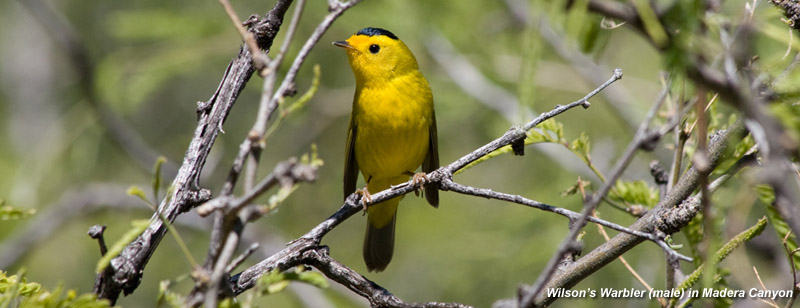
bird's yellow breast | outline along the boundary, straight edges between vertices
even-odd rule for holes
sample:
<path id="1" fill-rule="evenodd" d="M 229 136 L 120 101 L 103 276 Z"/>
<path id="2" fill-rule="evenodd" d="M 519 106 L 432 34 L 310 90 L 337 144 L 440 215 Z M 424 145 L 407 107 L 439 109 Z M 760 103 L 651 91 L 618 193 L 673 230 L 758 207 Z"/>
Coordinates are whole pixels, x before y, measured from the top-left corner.
<path id="1" fill-rule="evenodd" d="M 426 157 L 430 140 L 429 130 L 433 120 L 433 101 L 428 83 L 417 70 L 411 73 L 378 83 L 358 85 L 353 108 L 354 124 L 356 129 L 355 150 L 356 161 L 365 179 L 382 180 L 405 177 L 399 181 L 408 180 L 407 173 L 413 173 Z"/>

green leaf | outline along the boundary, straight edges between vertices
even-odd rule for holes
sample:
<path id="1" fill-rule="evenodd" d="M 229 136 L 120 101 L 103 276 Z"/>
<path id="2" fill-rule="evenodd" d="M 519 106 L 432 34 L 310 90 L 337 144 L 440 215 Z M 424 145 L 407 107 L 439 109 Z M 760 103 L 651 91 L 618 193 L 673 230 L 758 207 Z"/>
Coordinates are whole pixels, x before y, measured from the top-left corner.
<path id="1" fill-rule="evenodd" d="M 127 194 L 133 196 L 137 197 L 141 200 L 147 205 L 151 207 L 151 208 L 155 206 L 150 202 L 147 197 L 144 191 L 136 186 L 130 186 L 127 191 Z"/>
<path id="2" fill-rule="evenodd" d="M 668 36 L 656 14 L 649 2 L 644 0 L 634 0 L 633 3 L 642 20 L 646 32 L 650 37 L 656 46 L 662 47 L 666 45 L 668 41 Z"/>
<path id="3" fill-rule="evenodd" d="M 318 272 L 312 271 L 302 271 L 297 274 L 297 280 L 320 288 L 325 288 L 329 287 L 329 283 L 324 275 Z"/>
<path id="4" fill-rule="evenodd" d="M 277 293 L 285 289 L 291 281 L 296 281 L 310 284 L 320 288 L 327 288 L 329 285 L 325 277 L 321 273 L 306 270 L 303 266 L 299 266 L 281 273 L 278 269 L 276 269 L 264 275 L 257 280 L 256 287 L 257 292 L 262 296 Z"/>
<path id="5" fill-rule="evenodd" d="M 129 244 L 149 226 L 149 220 L 144 219 L 142 220 L 135 220 L 131 222 L 131 228 L 116 242 L 111 246 L 107 252 L 98 262 L 96 269 L 96 273 L 101 273 L 110 263 L 110 261 L 121 253 L 125 246 Z"/>
<path id="6" fill-rule="evenodd" d="M 256 286 L 256 290 L 258 290 L 260 295 L 265 295 L 274 294 L 283 290 L 288 285 L 288 281 L 286 281 L 286 275 L 278 270 L 279 269 L 274 269 L 268 273 L 261 276 L 257 281 Z"/>
<path id="7" fill-rule="evenodd" d="M 560 193 L 561 197 L 565 197 L 573 195 L 579 192 L 581 186 L 585 189 L 587 189 L 591 187 L 592 183 L 589 181 L 587 181 L 579 179 L 575 184 L 571 186 L 566 190 Z"/>
<path id="8" fill-rule="evenodd" d="M 152 183 L 152 188 L 154 200 L 153 203 L 157 202 L 160 188 L 162 180 L 161 175 L 162 165 L 168 160 L 163 156 L 159 156 L 156 161 L 154 167 Z"/>
<path id="9" fill-rule="evenodd" d="M 64 291 L 63 287 L 59 285 L 56 289 L 51 292 L 44 289 L 40 284 L 26 281 L 24 269 L 19 271 L 16 275 L 8 276 L 6 272 L 0 271 L 0 307 L 53 308 L 105 308 L 111 306 L 107 300 L 97 300 L 95 295 L 90 293 L 84 294 L 79 294 L 74 290 L 68 290 Z"/>
<path id="10" fill-rule="evenodd" d="M 701 243 L 702 243 L 704 234 L 703 229 L 703 217 L 702 213 L 698 213 L 689 223 L 682 231 L 686 237 L 689 243 L 689 247 L 691 251 L 694 265 L 699 267 L 701 259 L 700 251 L 698 248 Z"/>
<path id="11" fill-rule="evenodd" d="M 171 280 L 162 280 L 159 284 L 159 289 L 157 299 L 157 307 L 161 307 L 165 305 L 176 308 L 183 306 L 185 302 L 185 298 L 169 289 L 171 284 Z"/>
<path id="12" fill-rule="evenodd" d="M 758 199 L 765 204 L 770 205 L 775 201 L 775 196 L 774 191 L 771 186 L 765 184 L 761 184 L 755 186 L 756 193 L 758 194 Z"/>
<path id="13" fill-rule="evenodd" d="M 316 168 L 324 165 L 324 161 L 318 156 L 318 148 L 316 144 L 312 142 L 311 147 L 311 151 L 310 153 L 306 153 L 302 155 L 300 161 L 302 164 L 306 164 Z"/>
<path id="14" fill-rule="evenodd" d="M 545 135 L 541 133 L 538 130 L 534 129 L 527 134 L 527 137 L 525 141 L 526 144 L 530 144 L 537 143 L 548 142 L 548 136 Z"/>
<path id="15" fill-rule="evenodd" d="M 569 149 L 580 158 L 587 164 L 590 164 L 591 160 L 590 153 L 590 142 L 588 137 L 583 131 L 580 136 L 568 145 Z"/>
<path id="16" fill-rule="evenodd" d="M 527 145 L 544 142 L 557 143 L 561 144 L 565 142 L 563 138 L 563 124 L 560 123 L 551 118 L 541 123 L 536 127 L 528 132 L 527 132 L 524 144 Z M 506 153 L 513 152 L 512 146 L 508 145 L 500 148 L 472 162 L 463 168 L 455 172 L 454 174 L 458 174 L 479 164 Z"/>
<path id="17" fill-rule="evenodd" d="M 301 109 L 317 92 L 319 85 L 321 73 L 320 67 L 318 64 L 314 66 L 314 76 L 311 87 L 296 101 L 284 109 L 285 101 L 285 97 L 279 97 L 278 101 L 278 105 L 280 108 L 280 115 L 272 124 L 264 135 L 263 139 L 267 139 L 280 125 L 282 123 L 283 119 L 295 111 Z"/>
<path id="18" fill-rule="evenodd" d="M 761 233 L 765 228 L 767 224 L 767 217 L 762 217 L 755 225 L 740 233 L 734 237 L 714 253 L 710 261 L 711 266 L 715 266 L 730 255 L 733 251 Z M 696 268 L 677 288 L 677 290 L 685 290 L 691 287 L 699 281 L 705 269 L 706 263 L 704 263 Z M 715 275 L 714 282 L 719 282 L 725 272 Z"/>
<path id="19" fill-rule="evenodd" d="M 242 307 L 240 303 L 236 301 L 232 298 L 225 298 L 220 301 L 217 306 L 219 308 L 237 308 Z"/>
<path id="20" fill-rule="evenodd" d="M 28 218 L 36 213 L 36 209 L 24 209 L 15 207 L 8 205 L 3 205 L 3 200 L 0 200 L 0 221 L 17 220 Z"/>
<path id="21" fill-rule="evenodd" d="M 786 241 L 786 246 L 790 252 L 798 248 L 798 239 L 796 234 L 792 233 L 791 229 L 778 210 L 773 204 L 775 197 L 774 192 L 770 186 L 766 185 L 756 185 L 756 190 L 758 193 L 760 200 L 766 204 L 767 217 L 778 237 L 782 244 L 785 237 Z M 800 269 L 800 254 L 796 253 L 792 255 L 796 269 Z M 791 234 L 787 237 L 785 236 Z"/>
<path id="22" fill-rule="evenodd" d="M 646 182 L 640 180 L 631 182 L 627 181 L 617 181 L 609 195 L 611 200 L 623 202 L 634 205 L 642 205 L 650 208 L 656 205 L 659 200 L 659 194 L 657 189 L 649 187 Z"/>
<path id="23" fill-rule="evenodd" d="M 510 145 L 506 145 L 472 162 L 459 170 L 458 170 L 453 174 L 458 174 L 479 164 L 506 153 L 512 152 L 512 149 Z M 526 141 L 527 143 L 527 138 Z"/>
<path id="24" fill-rule="evenodd" d="M 552 132 L 555 136 L 555 138 L 550 137 L 548 140 L 550 142 L 559 142 L 564 139 L 563 134 L 563 124 L 559 122 L 552 118 L 539 124 L 537 127 L 541 129 L 546 132 Z"/>

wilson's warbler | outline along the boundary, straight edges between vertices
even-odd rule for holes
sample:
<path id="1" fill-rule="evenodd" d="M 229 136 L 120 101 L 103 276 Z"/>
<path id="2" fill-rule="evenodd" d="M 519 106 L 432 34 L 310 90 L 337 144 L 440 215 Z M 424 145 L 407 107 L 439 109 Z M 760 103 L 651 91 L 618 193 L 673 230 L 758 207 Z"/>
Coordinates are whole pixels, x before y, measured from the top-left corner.
<path id="1" fill-rule="evenodd" d="M 365 199 L 369 199 L 369 192 L 377 192 L 407 181 L 413 174 L 415 182 L 424 181 L 424 173 L 414 174 L 415 170 L 421 165 L 423 172 L 430 172 L 438 168 L 437 132 L 432 93 L 427 81 L 418 69 L 416 59 L 407 46 L 392 33 L 381 28 L 364 28 L 346 40 L 332 43 L 345 49 L 356 81 L 356 87 L 347 141 L 344 180 L 344 192 L 345 198 L 356 190 L 359 169 L 366 180 L 366 188 L 360 191 Z M 397 197 L 371 206 L 367 209 L 368 220 L 363 249 L 363 257 L 369 271 L 383 271 L 392 259 L 397 207 L 402 197 Z M 435 186 L 426 184 L 424 193 L 428 202 L 434 207 L 438 206 L 438 192 Z"/>

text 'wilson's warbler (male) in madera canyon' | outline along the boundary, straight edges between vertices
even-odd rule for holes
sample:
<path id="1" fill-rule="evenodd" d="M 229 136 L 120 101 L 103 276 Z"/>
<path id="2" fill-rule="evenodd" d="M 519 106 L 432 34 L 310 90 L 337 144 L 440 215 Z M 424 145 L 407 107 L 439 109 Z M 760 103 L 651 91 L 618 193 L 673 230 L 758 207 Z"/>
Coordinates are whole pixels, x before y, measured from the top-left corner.
<path id="1" fill-rule="evenodd" d="M 359 169 L 365 178 L 366 186 L 362 192 L 364 198 L 369 198 L 369 192 L 378 192 L 408 180 L 413 175 L 416 182 L 423 181 L 425 175 L 413 173 L 421 164 L 423 172 L 430 172 L 438 168 L 437 132 L 432 95 L 428 82 L 420 72 L 415 58 L 407 46 L 392 33 L 381 28 L 364 28 L 345 41 L 335 41 L 334 45 L 344 48 L 356 80 L 356 87 L 347 141 L 344 180 L 344 192 L 345 198 L 356 190 Z M 368 220 L 363 249 L 363 257 L 369 271 L 383 271 L 390 262 L 393 254 L 396 213 L 401 196 L 372 205 L 367 209 Z M 438 204 L 438 191 L 434 185 L 426 185 L 424 193 L 428 202 L 436 208 Z"/>

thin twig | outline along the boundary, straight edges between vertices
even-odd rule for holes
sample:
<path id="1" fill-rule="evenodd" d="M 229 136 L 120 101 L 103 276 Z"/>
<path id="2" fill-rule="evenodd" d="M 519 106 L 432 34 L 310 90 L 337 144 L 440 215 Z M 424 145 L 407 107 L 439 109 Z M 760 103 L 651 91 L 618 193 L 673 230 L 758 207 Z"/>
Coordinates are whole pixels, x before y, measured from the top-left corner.
<path id="1" fill-rule="evenodd" d="M 496 192 L 488 189 L 477 188 L 460 184 L 448 179 L 443 179 L 440 184 L 441 189 L 447 191 L 451 191 L 463 194 L 511 202 L 558 214 L 568 218 L 571 221 L 577 221 L 581 218 L 581 214 L 563 208 L 557 207 L 532 200 L 517 195 L 513 195 L 500 192 Z M 654 242 L 660 245 L 664 241 L 654 234 L 633 230 L 605 220 L 590 216 L 588 216 L 587 221 L 619 231 L 643 238 Z M 672 249 L 667 249 L 677 257 L 683 260 L 692 262 L 691 258 L 679 254 Z"/>
<path id="2" fill-rule="evenodd" d="M 309 181 L 314 179 L 316 169 L 291 175 L 291 181 L 284 181 L 278 169 L 282 167 L 284 172 L 293 169 L 282 165 L 276 166 L 276 171 L 257 185 L 253 183 L 255 179 L 268 121 L 277 108 L 278 103 L 286 96 L 294 95 L 294 80 L 298 71 L 308 54 L 331 24 L 345 11 L 362 0 L 353 0 L 336 6 L 320 23 L 295 58 L 279 88 L 273 92 L 274 83 L 277 78 L 277 71 L 283 60 L 292 40 L 304 8 L 305 0 L 299 0 L 295 7 L 292 22 L 278 54 L 268 65 L 265 78 L 261 100 L 255 123 L 240 147 L 239 155 L 235 158 L 220 199 L 199 211 L 206 214 L 215 209 L 225 210 L 216 212 L 208 255 L 204 268 L 211 271 L 210 280 L 204 291 L 202 284 L 195 288 L 190 295 L 191 305 L 198 305 L 201 291 L 205 294 L 205 307 L 216 307 L 218 294 L 224 276 L 228 275 L 227 268 L 241 237 L 243 226 L 249 219 L 239 214 L 252 200 L 279 182 L 283 185 L 291 185 L 299 181 Z M 230 197 L 244 162 L 247 158 L 247 171 L 245 175 L 245 196 L 234 200 Z"/>
<path id="3" fill-rule="evenodd" d="M 286 248 L 253 266 L 232 277 L 233 291 L 238 294 L 253 287 L 258 277 L 275 269 L 285 270 L 297 264 L 289 261 L 299 258 L 302 253 L 318 246 L 322 238 L 331 230 L 348 218 L 363 209 L 363 204 L 360 200 L 360 195 L 354 193 L 348 196 L 341 208 L 324 221 L 299 238 L 289 243 Z M 454 172 L 466 166 L 470 163 L 502 147 L 522 139 L 526 136 L 526 131 L 515 126 L 502 136 L 467 154 L 455 161 L 428 174 L 429 182 L 425 185 L 440 185 L 447 183 L 451 189 L 459 187 L 451 178 Z M 615 81 L 621 78 L 621 70 L 615 70 L 614 75 L 604 84 L 582 99 L 564 106 L 557 106 L 549 112 L 540 115 L 525 126 L 529 129 L 535 125 L 577 106 L 588 106 L 587 100 L 592 96 Z M 412 180 L 403 184 L 372 194 L 372 199 L 366 202 L 367 206 L 414 191 L 417 187 Z"/>
<path id="4" fill-rule="evenodd" d="M 88 235 L 92 238 L 98 241 L 101 256 L 105 255 L 108 249 L 107 248 L 103 234 L 106 228 L 106 225 L 94 225 L 88 230 Z"/>
<path id="5" fill-rule="evenodd" d="M 329 256 L 327 247 L 318 247 L 308 250 L 298 256 L 298 263 L 308 264 L 318 269 L 329 278 L 341 284 L 346 286 L 355 293 L 369 300 L 371 307 L 419 308 L 469 308 L 470 306 L 457 303 L 444 303 L 438 302 L 416 303 L 407 303 L 396 297 L 387 290 L 367 279 L 355 271 L 334 259 Z"/>
<path id="6" fill-rule="evenodd" d="M 265 77 L 262 88 L 262 94 L 259 105 L 259 109 L 256 113 L 257 117 L 249 134 L 245 139 L 243 147 L 249 151 L 248 161 L 244 181 L 244 185 L 246 191 L 251 189 L 256 177 L 261 152 L 264 147 L 264 140 L 268 125 L 268 121 L 271 114 L 269 104 L 278 72 L 278 68 L 282 65 L 287 51 L 294 37 L 301 16 L 305 5 L 306 0 L 300 0 L 296 3 L 295 8 L 289 28 L 278 53 L 273 60 L 269 62 L 260 74 Z"/>
<path id="7" fill-rule="evenodd" d="M 255 199 L 260 196 L 268 190 L 279 184 L 284 185 L 293 185 L 300 182 L 310 182 L 315 180 L 317 175 L 317 167 L 312 165 L 299 163 L 296 158 L 291 158 L 276 165 L 275 169 L 262 179 L 257 185 L 240 197 L 234 199 L 229 196 L 223 196 L 213 199 L 197 208 L 198 215 L 205 216 L 217 210 L 224 210 L 225 213 L 237 213 Z"/>
<path id="8" fill-rule="evenodd" d="M 171 185 L 172 193 L 164 198 L 159 205 L 158 212 L 163 214 L 167 221 L 172 222 L 178 216 L 192 208 L 210 199 L 211 195 L 210 191 L 200 188 L 199 179 L 207 158 L 226 118 L 239 95 L 254 71 L 252 57 L 248 50 L 241 48 L 238 56 L 230 62 L 218 87 L 209 100 L 198 104 L 198 124 L 187 150 L 181 167 Z M 146 265 L 166 232 L 166 225 L 154 214 L 148 228 L 138 237 L 124 248 L 121 254 L 112 261 L 108 270 L 96 276 L 94 292 L 100 298 L 109 299 L 111 303 L 115 303 L 120 293 L 130 294 L 138 287 Z M 284 14 L 291 1 L 279 0 L 263 21 L 258 22 L 254 27 L 260 30 L 255 32 L 257 41 L 262 48 L 266 49 L 270 47 L 279 27 Z"/>
<path id="9" fill-rule="evenodd" d="M 628 271 L 650 292 L 652 288 L 638 273 L 627 261 L 623 256 L 619 256 L 618 258 Z M 606 242 L 609 242 L 610 238 L 605 230 L 602 225 L 597 225 L 598 233 L 600 233 Z M 583 201 L 586 202 L 587 195 L 584 187 L 579 180 L 578 185 L 579 190 Z M 658 296 L 658 301 L 661 303 L 662 307 L 666 305 L 666 301 L 662 298 Z M 596 219 L 600 219 L 596 211 L 591 212 L 591 217 Z"/>
<path id="10" fill-rule="evenodd" d="M 227 15 L 247 46 L 253 59 L 254 65 L 257 71 L 261 71 L 265 68 L 265 64 L 268 60 L 267 55 L 261 51 L 255 39 L 255 36 L 245 28 L 229 1 L 230 0 L 219 0 L 220 3 L 224 8 Z"/>
<path id="11" fill-rule="evenodd" d="M 649 291 L 653 289 L 638 273 L 629 263 L 623 256 L 617 257 L 624 266 L 634 277 L 638 281 Z M 603 227 L 604 226 L 597 224 L 598 231 L 605 240 L 607 243 L 610 239 L 609 236 Z M 662 306 L 662 307 L 666 305 L 666 301 L 661 297 L 656 298 Z M 595 212 L 592 217 L 599 219 Z"/>
<path id="12" fill-rule="evenodd" d="M 213 263 L 209 284 L 205 293 L 205 307 L 215 307 L 217 303 L 218 291 L 225 275 L 229 274 L 230 262 L 241 238 L 242 227 L 234 228 L 237 223 L 241 225 L 250 219 L 240 217 L 239 212 L 251 203 L 255 199 L 271 188 L 279 184 L 287 188 L 301 182 L 311 182 L 317 178 L 317 165 L 299 163 L 294 157 L 289 160 L 279 163 L 274 170 L 257 185 L 238 198 L 233 199 L 229 196 L 222 196 L 209 202 L 198 208 L 198 214 L 203 215 L 219 209 L 214 225 L 216 230 L 226 230 L 227 232 L 214 237 L 214 239 L 224 236 L 224 242 L 220 243 L 222 247 L 216 259 L 210 259 L 206 261 L 208 270 L 208 264 Z M 200 289 L 195 289 L 192 293 L 200 292 Z M 218 220 L 220 216 L 224 216 L 222 220 Z M 197 298 L 192 295 L 188 298 Z"/>
<path id="13" fill-rule="evenodd" d="M 225 271 L 228 273 L 232 272 L 234 270 L 240 265 L 260 247 L 260 244 L 257 242 L 253 242 L 245 251 L 232 261 L 231 262 L 228 266 Z"/>
<path id="14" fill-rule="evenodd" d="M 753 270 L 758 281 L 763 290 L 767 290 L 767 289 L 760 276 L 756 267 L 757 266 L 753 266 Z M 780 308 L 774 300 L 775 299 L 770 298 L 770 302 L 763 299 L 760 299 L 761 301 L 770 306 L 776 308 Z"/>
<path id="15" fill-rule="evenodd" d="M 611 188 L 627 167 L 637 150 L 657 141 L 660 136 L 654 136 L 648 129 L 650 123 L 664 101 L 663 99 L 657 101 L 648 113 L 635 134 L 634 138 L 629 145 L 620 159 L 615 165 L 607 182 L 592 197 L 585 205 L 578 220 L 573 223 L 569 234 L 561 243 L 534 284 L 535 285 L 522 289 L 520 296 L 520 307 L 529 307 L 533 305 L 533 301 L 544 288 L 550 278 L 555 272 L 562 257 L 569 249 L 580 231 L 586 223 L 591 213 L 603 198 L 610 192 Z"/>
<path id="16" fill-rule="evenodd" d="M 795 261 L 794 254 L 800 251 L 800 248 L 791 251 L 788 245 L 788 241 L 789 237 L 792 233 L 788 231 L 782 240 L 782 244 L 787 255 L 787 260 L 791 269 L 792 273 L 792 289 L 794 290 L 793 294 L 787 302 L 785 306 L 787 308 L 791 307 L 798 296 L 798 293 L 800 293 L 800 285 L 797 280 L 797 276 L 796 265 Z"/>
<path id="17" fill-rule="evenodd" d="M 227 237 L 223 247 L 217 259 L 213 265 L 212 271 L 209 278 L 209 284 L 205 292 L 205 307 L 217 307 L 218 293 L 223 276 L 226 274 L 225 269 L 227 269 L 228 261 L 232 258 L 240 239 L 240 234 L 236 232 L 228 232 L 226 236 Z M 189 295 L 191 299 L 193 296 Z"/>
<path id="18" fill-rule="evenodd" d="M 645 232 L 652 232 L 659 230 L 666 234 L 671 234 L 678 231 L 689 223 L 699 210 L 699 201 L 695 198 L 690 197 L 696 188 L 699 175 L 695 169 L 690 168 L 680 179 L 672 190 L 657 205 L 628 228 Z M 640 244 L 645 239 L 625 233 L 619 233 L 608 242 L 602 244 L 574 262 L 570 263 L 556 273 L 546 288 L 566 288 L 571 287 L 634 247 Z M 740 121 L 735 123 L 728 129 L 713 136 L 709 145 L 709 161 L 712 166 L 716 166 L 726 148 L 728 140 L 742 131 L 743 123 Z M 545 306 L 557 299 L 540 294 L 536 299 L 534 304 L 538 306 Z"/>

